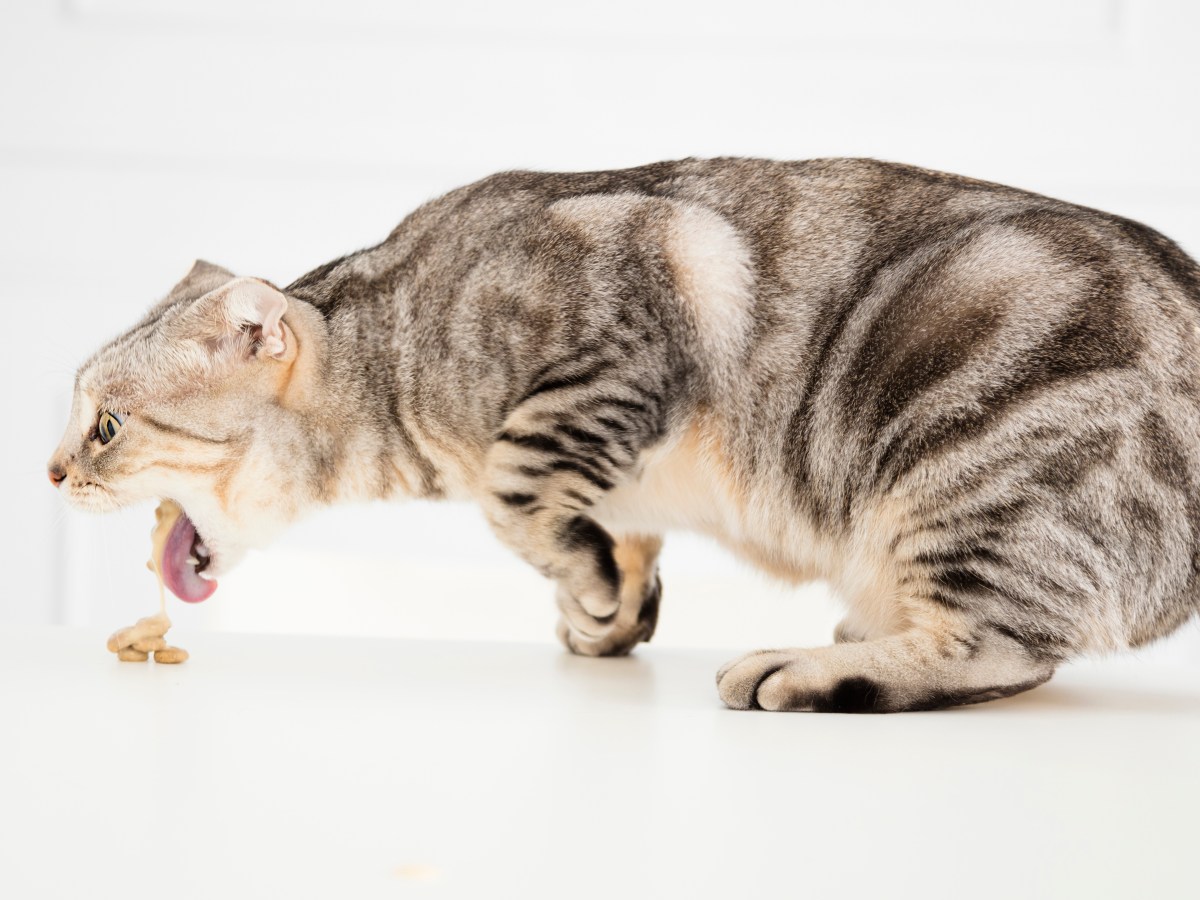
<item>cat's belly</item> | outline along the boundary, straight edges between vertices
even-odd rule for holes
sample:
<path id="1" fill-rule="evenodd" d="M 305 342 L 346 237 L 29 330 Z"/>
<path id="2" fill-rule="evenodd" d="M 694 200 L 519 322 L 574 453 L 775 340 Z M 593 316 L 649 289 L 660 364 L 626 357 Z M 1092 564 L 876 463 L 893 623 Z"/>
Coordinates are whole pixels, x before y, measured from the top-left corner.
<path id="1" fill-rule="evenodd" d="M 763 486 L 743 483 L 725 453 L 718 432 L 701 420 L 676 437 L 646 454 L 638 477 L 608 492 L 592 512 L 597 521 L 613 534 L 658 534 L 673 530 L 687 530 L 711 536 L 735 554 L 771 574 L 795 582 L 831 577 L 837 562 L 827 541 L 822 539 L 798 511 Z"/>

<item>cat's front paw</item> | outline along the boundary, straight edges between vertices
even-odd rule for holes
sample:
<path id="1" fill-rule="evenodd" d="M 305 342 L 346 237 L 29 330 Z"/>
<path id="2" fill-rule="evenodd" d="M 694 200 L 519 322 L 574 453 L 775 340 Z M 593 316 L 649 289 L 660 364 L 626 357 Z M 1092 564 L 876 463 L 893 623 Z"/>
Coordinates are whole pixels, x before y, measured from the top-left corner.
<path id="1" fill-rule="evenodd" d="M 559 641 L 573 654 L 592 657 L 609 656 L 625 656 L 636 646 L 637 640 L 629 641 L 611 633 L 600 636 L 589 635 L 575 629 L 564 615 L 558 621 L 556 632 Z"/>
<path id="2" fill-rule="evenodd" d="M 656 572 L 651 583 L 639 585 L 636 597 L 627 590 L 622 591 L 622 603 L 615 614 L 604 617 L 591 616 L 561 585 L 558 594 L 558 603 L 562 613 L 557 626 L 557 637 L 571 653 L 587 656 L 625 656 L 639 643 L 649 641 L 655 632 L 662 587 Z"/>

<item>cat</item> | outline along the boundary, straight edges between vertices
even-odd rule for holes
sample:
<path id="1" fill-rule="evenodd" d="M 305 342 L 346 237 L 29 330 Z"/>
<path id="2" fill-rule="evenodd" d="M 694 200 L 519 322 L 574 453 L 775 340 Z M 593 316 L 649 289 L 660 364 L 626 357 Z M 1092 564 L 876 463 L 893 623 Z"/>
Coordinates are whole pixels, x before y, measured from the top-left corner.
<path id="1" fill-rule="evenodd" d="M 50 477 L 74 505 L 98 511 L 157 496 L 174 498 L 186 511 L 172 590 L 201 600 L 244 553 L 316 506 L 363 498 L 469 498 L 480 503 L 499 538 L 557 585 L 558 637 L 575 654 L 621 656 L 654 634 L 662 589 L 656 562 L 666 529 L 706 533 L 744 559 L 789 582 L 826 578 L 849 606 L 831 647 L 754 651 L 718 671 L 718 696 L 733 709 L 881 712 L 934 709 L 1005 697 L 1041 684 L 1073 656 L 1141 646 L 1173 631 L 1196 613 L 1200 586 L 1200 268 L 1170 240 L 1134 221 L 995 184 L 871 159 L 788 162 L 732 158 L 664 162 L 621 171 L 563 174 L 504 172 L 448 193 L 413 212 L 381 244 L 326 263 L 282 289 L 201 261 L 139 324 L 101 349 L 79 369 L 68 431 L 50 463 Z"/>

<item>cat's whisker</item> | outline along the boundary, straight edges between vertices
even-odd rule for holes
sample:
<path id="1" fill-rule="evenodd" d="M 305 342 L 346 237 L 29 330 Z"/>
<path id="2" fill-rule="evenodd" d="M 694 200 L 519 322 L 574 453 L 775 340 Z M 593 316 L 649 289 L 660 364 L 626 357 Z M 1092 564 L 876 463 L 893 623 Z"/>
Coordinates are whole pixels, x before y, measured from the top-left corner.
<path id="1" fill-rule="evenodd" d="M 58 358 L 42 358 L 46 367 L 39 370 L 41 375 L 61 377 L 65 379 L 67 387 L 73 384 L 77 371 L 77 363 L 63 357 Z"/>
<path id="2" fill-rule="evenodd" d="M 51 529 L 55 529 L 66 519 L 67 515 L 72 512 L 72 508 L 64 501 L 60 500 L 60 506 L 52 520 L 50 525 Z"/>

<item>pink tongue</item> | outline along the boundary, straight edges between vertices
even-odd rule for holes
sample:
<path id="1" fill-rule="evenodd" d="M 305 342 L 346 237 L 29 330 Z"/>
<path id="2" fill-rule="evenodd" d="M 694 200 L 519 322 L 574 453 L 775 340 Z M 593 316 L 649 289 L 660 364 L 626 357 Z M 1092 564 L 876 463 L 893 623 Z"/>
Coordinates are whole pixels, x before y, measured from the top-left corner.
<path id="1" fill-rule="evenodd" d="M 195 527 L 186 514 L 181 514 L 168 536 L 164 549 L 162 564 L 164 581 L 168 589 L 180 599 L 187 602 L 200 602 L 208 598 L 217 588 L 217 581 L 201 578 L 197 573 L 195 567 L 188 562 L 196 534 Z"/>

